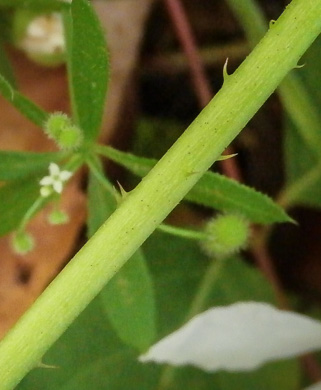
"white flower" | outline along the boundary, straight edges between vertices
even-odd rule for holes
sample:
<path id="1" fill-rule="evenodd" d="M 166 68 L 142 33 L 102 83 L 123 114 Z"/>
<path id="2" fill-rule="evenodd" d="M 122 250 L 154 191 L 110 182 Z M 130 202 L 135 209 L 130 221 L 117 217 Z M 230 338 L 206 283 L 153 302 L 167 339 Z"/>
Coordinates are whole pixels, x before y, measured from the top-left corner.
<path id="1" fill-rule="evenodd" d="M 26 34 L 20 45 L 27 53 L 50 54 L 61 53 L 65 51 L 65 42 L 64 35 L 62 18 L 61 14 L 55 12 L 47 15 L 41 15 L 34 18 L 27 27 Z"/>
<path id="2" fill-rule="evenodd" d="M 61 171 L 59 166 L 54 163 L 50 163 L 49 168 L 49 176 L 43 177 L 40 181 L 41 188 L 40 189 L 40 193 L 42 197 L 47 197 L 54 192 L 59 194 L 62 192 L 64 183 L 72 176 L 72 172 L 65 170 Z"/>

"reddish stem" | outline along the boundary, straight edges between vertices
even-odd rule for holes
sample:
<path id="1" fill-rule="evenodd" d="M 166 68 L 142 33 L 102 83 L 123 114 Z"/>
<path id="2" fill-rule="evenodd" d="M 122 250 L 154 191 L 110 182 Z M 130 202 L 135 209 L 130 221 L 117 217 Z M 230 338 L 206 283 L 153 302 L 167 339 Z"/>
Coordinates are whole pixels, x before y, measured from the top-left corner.
<path id="1" fill-rule="evenodd" d="M 188 65 L 190 70 L 191 77 L 194 88 L 196 94 L 201 108 L 205 107 L 213 97 L 213 93 L 210 87 L 202 61 L 199 54 L 195 38 L 191 28 L 185 11 L 180 0 L 164 0 L 167 9 L 178 39 L 187 58 Z M 234 159 L 228 159 L 221 162 L 223 172 L 228 176 L 236 180 L 241 181 L 241 174 L 239 168 Z M 228 147 L 225 152 L 225 154 L 233 154 L 232 148 Z"/>

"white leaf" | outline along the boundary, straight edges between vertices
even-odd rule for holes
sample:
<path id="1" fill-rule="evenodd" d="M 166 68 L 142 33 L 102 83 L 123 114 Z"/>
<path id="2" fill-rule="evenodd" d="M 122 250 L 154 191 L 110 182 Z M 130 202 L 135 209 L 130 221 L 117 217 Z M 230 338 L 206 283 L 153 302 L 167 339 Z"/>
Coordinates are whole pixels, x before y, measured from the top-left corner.
<path id="1" fill-rule="evenodd" d="M 183 365 L 190 364 L 208 371 L 213 371 L 222 369 L 230 371 L 249 370 L 256 368 L 264 363 L 272 360 L 291 357 L 321 348 L 321 323 L 308 317 L 291 312 L 279 310 L 266 303 L 250 302 L 246 303 L 239 303 L 224 307 L 212 308 L 195 317 L 181 328 L 163 339 L 150 348 L 148 352 L 139 358 L 140 362 L 154 361 L 160 363 L 168 363 L 174 365 Z"/>
<path id="2" fill-rule="evenodd" d="M 319 383 L 316 383 L 312 385 L 307 388 L 303 389 L 306 390 L 321 390 L 321 382 L 317 382 Z"/>

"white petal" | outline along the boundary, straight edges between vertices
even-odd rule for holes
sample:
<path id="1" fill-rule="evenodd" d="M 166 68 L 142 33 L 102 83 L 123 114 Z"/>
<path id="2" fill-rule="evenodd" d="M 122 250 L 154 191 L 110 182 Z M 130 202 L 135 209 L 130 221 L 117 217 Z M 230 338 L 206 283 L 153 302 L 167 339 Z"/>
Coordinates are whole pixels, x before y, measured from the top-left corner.
<path id="1" fill-rule="evenodd" d="M 53 187 L 54 191 L 60 194 L 62 192 L 63 188 L 63 183 L 60 181 L 58 180 L 53 183 Z"/>
<path id="2" fill-rule="evenodd" d="M 66 181 L 72 176 L 72 172 L 70 172 L 65 170 L 61 172 L 59 176 L 60 180 L 62 181 Z"/>
<path id="3" fill-rule="evenodd" d="M 49 186 L 53 185 L 54 181 L 52 177 L 50 176 L 46 176 L 42 178 L 39 183 L 41 184 L 39 185 L 45 186 Z"/>
<path id="4" fill-rule="evenodd" d="M 307 388 L 303 389 L 306 390 L 321 390 L 321 382 L 319 382 L 317 383 L 312 385 Z"/>
<path id="5" fill-rule="evenodd" d="M 247 303 L 239 303 L 224 307 L 213 308 L 195 317 L 177 331 L 166 337 L 151 347 L 147 353 L 139 358 L 141 362 L 152 361 L 177 365 L 191 364 L 208 371 L 213 371 L 222 369 L 230 371 L 240 371 L 253 369 L 268 361 L 295 356 L 310 351 L 321 348 L 321 323 L 308 317 L 291 312 L 281 311 L 266 303 L 249 302 Z"/>
<path id="6" fill-rule="evenodd" d="M 60 170 L 59 166 L 55 163 L 50 163 L 49 166 L 49 170 L 50 176 L 56 176 L 60 174 Z"/>

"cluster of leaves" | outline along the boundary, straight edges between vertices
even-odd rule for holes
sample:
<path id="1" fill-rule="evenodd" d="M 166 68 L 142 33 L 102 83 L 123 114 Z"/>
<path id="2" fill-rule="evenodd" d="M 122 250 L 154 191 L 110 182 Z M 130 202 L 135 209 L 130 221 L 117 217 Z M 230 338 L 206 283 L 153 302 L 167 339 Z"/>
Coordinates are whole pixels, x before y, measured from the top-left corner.
<path id="1" fill-rule="evenodd" d="M 166 374 L 162 368 L 142 364 L 137 361 L 137 352 L 144 352 L 153 341 L 177 328 L 185 319 L 211 264 L 204 254 L 192 243 L 177 237 L 170 238 L 162 233 L 156 233 L 133 257 L 103 290 L 45 356 L 43 363 L 60 366 L 59 370 L 36 369 L 25 378 L 18 388 L 27 390 L 36 388 L 69 390 L 76 389 L 152 389 L 165 380 Z M 17 229 L 28 211 L 39 197 L 39 181 L 47 172 L 49 163 L 54 162 L 76 169 L 86 163 L 89 168 L 88 193 L 88 239 L 117 207 L 115 193 L 102 168 L 100 157 L 104 156 L 124 167 L 139 177 L 144 177 L 157 161 L 127 153 L 96 143 L 101 124 L 108 81 L 108 58 L 102 29 L 90 4 L 85 0 L 75 0 L 70 4 L 52 0 L 22 0 L 14 2 L 15 6 L 48 10 L 59 9 L 63 16 L 67 46 L 67 63 L 73 123 L 83 131 L 83 143 L 77 150 L 59 151 L 54 153 L 0 152 L 0 180 L 5 183 L 0 190 L 0 234 L 4 235 Z M 225 212 L 238 212 L 254 223 L 267 224 L 292 221 L 282 208 L 265 195 L 216 173 L 208 171 L 186 197 L 186 201 Z M 259 389 L 292 390 L 299 387 L 300 378 L 297 363 L 292 360 L 279 363 L 271 363 L 252 373 L 230 374 L 222 372 L 210 375 L 191 368 L 180 369 L 168 388 L 240 390 Z M 230 304 L 239 301 L 254 300 L 275 303 L 270 286 L 258 271 L 249 266 L 239 257 L 232 257 L 222 269 L 218 279 L 207 296 L 203 306 Z M 293 123 L 288 123 L 286 150 L 289 183 L 293 186 L 320 166 L 317 154 L 311 155 L 309 145 L 302 146 L 302 140 Z M 16 88 L 13 75 L 2 48 L 0 54 L 0 93 L 31 121 L 43 128 L 49 114 L 22 95 Z M 311 191 L 305 186 L 295 200 L 320 206 L 317 182 L 319 175 L 319 169 Z M 308 86 L 315 82 L 316 75 L 305 71 L 304 76 Z M 0 0 L 0 6 L 11 9 L 12 1 Z M 320 51 L 313 48 L 308 55 L 316 59 Z M 297 158 L 299 147 L 305 158 Z M 316 102 L 321 96 L 314 96 Z"/>

